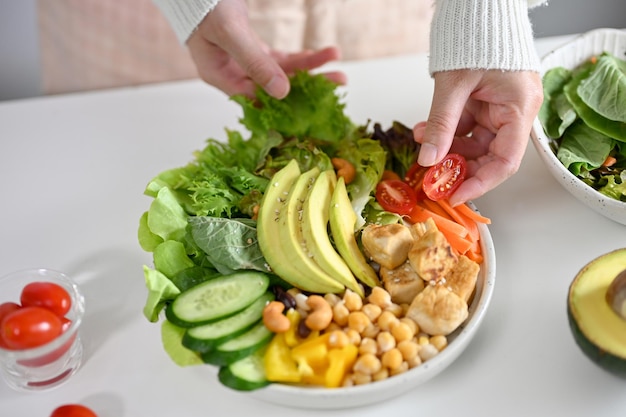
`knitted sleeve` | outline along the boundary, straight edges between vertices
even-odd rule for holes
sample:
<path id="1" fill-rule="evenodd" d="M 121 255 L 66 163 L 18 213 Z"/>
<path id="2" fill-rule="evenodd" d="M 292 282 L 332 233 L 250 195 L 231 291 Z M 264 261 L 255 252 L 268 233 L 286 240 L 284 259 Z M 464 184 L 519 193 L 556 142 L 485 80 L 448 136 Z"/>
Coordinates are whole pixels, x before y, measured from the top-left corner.
<path id="1" fill-rule="evenodd" d="M 441 71 L 461 69 L 481 69 L 524 70 L 538 71 L 539 67 L 539 60 L 534 46 L 532 29 L 527 9 L 545 2 L 545 0 L 437 0 L 430 36 L 430 53 L 429 70 L 431 74 Z"/>
<path id="2" fill-rule="evenodd" d="M 153 0 L 154 4 L 159 8 L 170 24 L 181 44 L 185 43 L 205 16 L 218 4 L 220 0 Z"/>

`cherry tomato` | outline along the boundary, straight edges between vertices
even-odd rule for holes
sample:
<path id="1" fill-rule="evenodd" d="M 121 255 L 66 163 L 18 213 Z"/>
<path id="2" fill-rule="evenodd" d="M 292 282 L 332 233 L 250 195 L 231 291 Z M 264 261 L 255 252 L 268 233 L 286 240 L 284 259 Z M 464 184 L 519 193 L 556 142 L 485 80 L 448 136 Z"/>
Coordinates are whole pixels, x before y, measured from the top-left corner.
<path id="1" fill-rule="evenodd" d="M 60 335 L 63 330 L 63 324 L 61 318 L 51 311 L 42 307 L 32 306 L 30 307 L 23 307 L 8 314 L 2 321 L 0 330 L 3 339 L 9 349 L 24 349 L 36 347 L 42 345 L 51 341 Z"/>
<path id="2" fill-rule="evenodd" d="M 449 198 L 460 185 L 464 181 L 467 168 L 467 164 L 465 158 L 458 154 L 448 154 L 443 160 L 428 169 L 424 175 L 423 186 L 423 190 L 427 197 L 435 201 Z"/>
<path id="3" fill-rule="evenodd" d="M 97 414 L 89 408 L 83 405 L 77 404 L 68 404 L 57 407 L 49 417 L 97 417 Z"/>
<path id="4" fill-rule="evenodd" d="M 0 304 L 0 327 L 1 325 L 3 320 L 5 316 L 14 311 L 20 308 L 20 305 L 12 302 L 7 302 Z M 8 349 L 9 348 L 5 341 L 4 340 L 1 333 L 0 334 L 0 348 Z"/>
<path id="5" fill-rule="evenodd" d="M 49 309 L 60 317 L 63 317 L 70 310 L 71 304 L 71 297 L 65 288 L 55 283 L 49 282 L 33 282 L 26 285 L 22 290 L 20 300 L 22 306 L 37 306 Z"/>
<path id="6" fill-rule="evenodd" d="M 426 197 L 423 190 L 423 182 L 425 174 L 429 168 L 422 166 L 416 162 L 408 169 L 405 175 L 404 180 L 406 182 L 416 191 L 418 199 L 422 199 Z"/>
<path id="7" fill-rule="evenodd" d="M 376 189 L 376 199 L 383 208 L 384 210 L 403 215 L 409 214 L 417 202 L 417 196 L 415 190 L 406 183 L 400 180 L 392 180 L 394 179 L 380 181 Z"/>

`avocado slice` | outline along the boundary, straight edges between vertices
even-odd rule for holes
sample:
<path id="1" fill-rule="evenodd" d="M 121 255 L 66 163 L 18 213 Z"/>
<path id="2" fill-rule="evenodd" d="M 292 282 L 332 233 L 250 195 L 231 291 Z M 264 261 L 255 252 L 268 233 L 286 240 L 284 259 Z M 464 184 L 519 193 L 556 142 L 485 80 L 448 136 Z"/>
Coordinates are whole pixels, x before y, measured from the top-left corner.
<path id="1" fill-rule="evenodd" d="M 338 252 L 343 258 L 357 278 L 366 285 L 370 287 L 374 287 L 379 285 L 379 280 L 377 274 L 365 258 L 359 247 L 355 237 L 355 231 L 356 217 L 349 198 L 343 177 L 339 177 L 332 195 L 329 211 L 330 230 Z"/>
<path id="2" fill-rule="evenodd" d="M 295 184 L 302 174 L 296 160 L 292 160 L 274 175 L 266 190 L 259 209 L 257 224 L 257 234 L 259 246 L 268 264 L 268 268 L 285 281 L 296 287 L 306 291 L 326 293 L 343 291 L 344 286 L 333 280 L 312 278 L 308 275 L 302 275 L 300 264 L 295 257 L 290 240 L 285 241 L 281 237 L 281 216 L 284 217 L 290 195 Z"/>
<path id="3" fill-rule="evenodd" d="M 327 170 L 320 173 L 310 190 L 303 204 L 302 217 L 302 235 L 304 244 L 317 264 L 332 277 L 362 297 L 364 296 L 363 288 L 358 283 L 350 268 L 332 245 L 328 232 L 330 202 L 337 179 L 334 170 Z"/>
<path id="4" fill-rule="evenodd" d="M 612 286 L 613 281 L 626 269 L 626 248 L 622 248 L 600 256 L 583 267 L 571 283 L 568 294 L 567 311 L 570 328 L 577 344 L 587 357 L 602 368 L 614 374 L 626 379 L 626 320 L 615 311 L 607 299 L 607 294 Z"/>
<path id="5" fill-rule="evenodd" d="M 297 287 L 309 291 L 320 293 L 334 293 L 343 291 L 345 288 L 343 284 L 336 280 L 324 270 L 317 263 L 309 245 L 303 234 L 302 226 L 303 206 L 309 192 L 320 172 L 319 168 L 315 167 L 300 175 L 291 188 L 285 207 L 280 212 L 278 219 L 280 240 L 286 256 L 282 261 L 290 264 L 299 271 L 299 275 L 293 278 Z"/>

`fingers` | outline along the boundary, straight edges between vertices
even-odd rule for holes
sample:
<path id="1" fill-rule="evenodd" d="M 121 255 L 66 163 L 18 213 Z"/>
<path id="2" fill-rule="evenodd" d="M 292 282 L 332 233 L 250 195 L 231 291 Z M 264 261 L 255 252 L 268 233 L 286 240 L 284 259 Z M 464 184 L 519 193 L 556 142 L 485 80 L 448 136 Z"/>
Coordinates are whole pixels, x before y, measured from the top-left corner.
<path id="1" fill-rule="evenodd" d="M 415 136 L 416 140 L 422 144 L 418 157 L 418 163 L 423 166 L 431 166 L 440 161 L 448 152 L 452 143 L 467 100 L 468 101 L 471 90 L 465 82 L 453 72 L 444 72 L 435 74 L 435 85 L 430 114 L 422 137 Z"/>

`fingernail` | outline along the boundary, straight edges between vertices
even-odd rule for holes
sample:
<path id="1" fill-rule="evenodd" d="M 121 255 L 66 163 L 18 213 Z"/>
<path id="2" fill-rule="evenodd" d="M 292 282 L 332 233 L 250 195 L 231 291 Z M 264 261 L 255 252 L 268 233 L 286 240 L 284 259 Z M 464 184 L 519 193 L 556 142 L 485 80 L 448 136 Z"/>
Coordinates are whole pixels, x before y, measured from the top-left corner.
<path id="1" fill-rule="evenodd" d="M 429 143 L 423 143 L 420 148 L 418 159 L 418 163 L 423 166 L 431 166 L 436 163 L 437 153 L 437 147 Z"/>
<path id="2" fill-rule="evenodd" d="M 265 86 L 264 88 L 267 93 L 276 98 L 281 99 L 287 95 L 289 91 L 289 83 L 282 77 L 278 75 L 274 75 L 270 80 Z"/>

